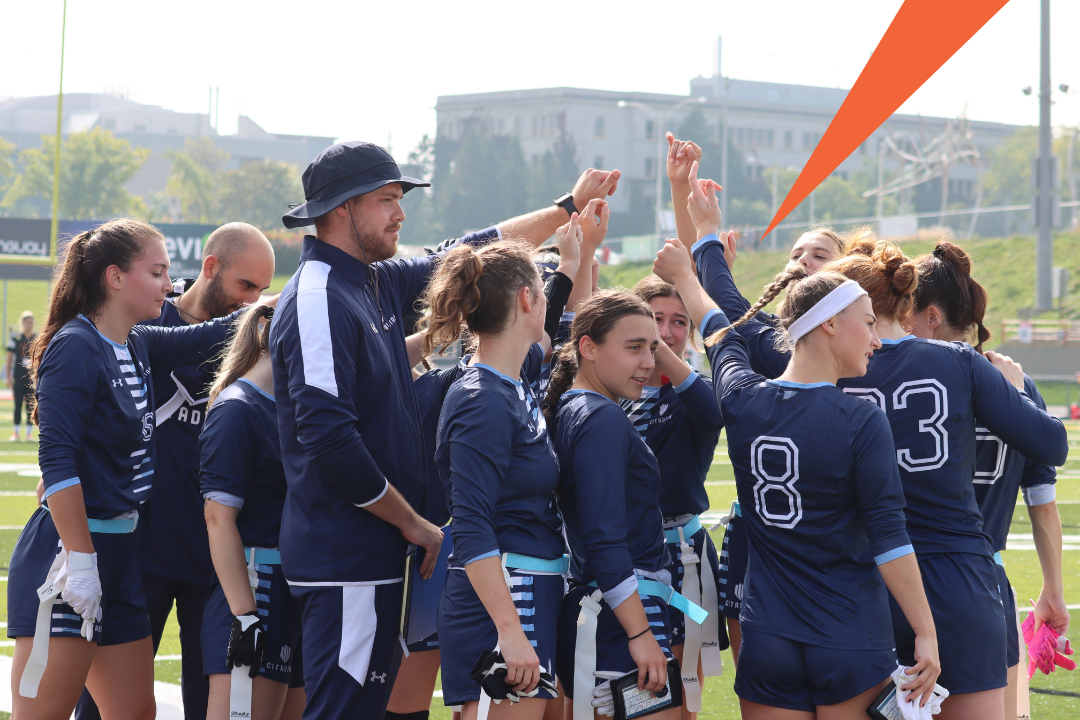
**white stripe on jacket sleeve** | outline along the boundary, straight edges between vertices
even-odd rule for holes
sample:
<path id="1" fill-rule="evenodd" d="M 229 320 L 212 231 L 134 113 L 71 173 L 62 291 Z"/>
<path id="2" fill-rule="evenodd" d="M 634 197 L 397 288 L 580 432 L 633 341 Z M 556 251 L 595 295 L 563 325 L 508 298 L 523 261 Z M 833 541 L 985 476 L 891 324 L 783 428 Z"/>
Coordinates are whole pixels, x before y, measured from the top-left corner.
<path id="1" fill-rule="evenodd" d="M 302 269 L 299 277 L 296 302 L 298 327 L 300 340 L 305 384 L 321 389 L 338 398 L 338 386 L 336 380 L 326 287 L 330 266 L 326 263 L 308 260 Z"/>

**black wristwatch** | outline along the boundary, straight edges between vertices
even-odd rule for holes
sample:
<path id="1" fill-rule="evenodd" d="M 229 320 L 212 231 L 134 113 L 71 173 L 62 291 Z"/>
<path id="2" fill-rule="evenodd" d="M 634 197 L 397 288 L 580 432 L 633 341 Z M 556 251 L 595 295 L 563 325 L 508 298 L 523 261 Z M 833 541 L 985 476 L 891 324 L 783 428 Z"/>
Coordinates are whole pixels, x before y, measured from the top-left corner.
<path id="1" fill-rule="evenodd" d="M 554 200 L 554 204 L 564 209 L 570 215 L 579 212 L 574 203 L 571 193 L 567 193 Z"/>

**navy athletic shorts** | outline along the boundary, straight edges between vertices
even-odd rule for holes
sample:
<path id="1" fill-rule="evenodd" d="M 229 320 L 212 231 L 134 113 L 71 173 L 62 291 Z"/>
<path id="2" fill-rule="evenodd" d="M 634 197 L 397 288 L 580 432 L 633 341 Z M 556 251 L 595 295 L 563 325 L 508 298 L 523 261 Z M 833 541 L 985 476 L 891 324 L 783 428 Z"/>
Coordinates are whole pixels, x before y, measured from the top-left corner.
<path id="1" fill-rule="evenodd" d="M 117 645 L 140 640 L 151 636 L 151 628 L 131 533 L 93 533 L 93 543 L 98 556 L 98 571 L 102 587 L 101 622 L 95 624 L 94 639 L 101 646 Z M 20 535 L 11 558 L 8 585 L 8 638 L 33 637 L 39 605 L 37 590 L 44 582 L 60 548 L 59 536 L 50 513 L 42 508 L 38 508 Z M 81 637 L 82 618 L 67 604 L 59 601 L 53 604 L 51 637 Z"/>
<path id="2" fill-rule="evenodd" d="M 834 705 L 851 699 L 879 684 L 890 676 L 897 666 L 895 649 L 873 650 L 848 650 L 834 649 L 788 639 L 760 631 L 751 626 L 743 625 L 734 689 L 739 697 L 754 703 L 804 712 L 814 712 L 817 706 Z"/>
<path id="3" fill-rule="evenodd" d="M 748 539 L 741 515 L 732 516 L 726 526 L 719 560 L 720 568 L 718 579 L 720 586 L 719 597 L 720 611 L 723 616 L 737 621 L 740 615 L 743 590 L 748 558 Z"/>
<path id="4" fill-rule="evenodd" d="M 402 649 L 398 638 L 402 600 L 403 584 L 401 580 L 385 584 L 346 586 L 291 586 L 292 595 L 300 602 L 304 682 L 307 698 L 303 720 L 337 720 L 343 718 L 383 718 L 402 657 Z"/>
<path id="5" fill-rule="evenodd" d="M 265 678 L 294 687 L 303 687 L 303 674 L 300 647 L 300 614 L 298 602 L 291 594 L 280 565 L 256 565 L 260 585 L 255 592 L 257 611 L 264 626 L 266 635 L 263 665 L 259 672 Z M 203 618 L 202 637 L 203 671 L 205 675 L 228 674 L 232 671 L 226 664 L 227 654 L 233 619 L 233 615 L 220 582 L 215 573 Z"/>
<path id="6" fill-rule="evenodd" d="M 717 589 L 717 597 L 723 605 L 723 596 L 721 595 L 720 564 L 715 546 L 706 528 L 702 528 L 688 539 L 688 543 L 700 559 L 696 566 L 699 588 L 701 587 L 701 563 L 706 561 L 710 564 Z M 666 568 L 671 575 L 673 588 L 679 592 L 683 592 L 684 567 L 681 561 L 681 548 L 679 542 L 668 543 L 669 555 L 673 560 Z M 668 608 L 672 630 L 671 645 L 681 645 L 685 640 L 685 614 L 676 608 Z M 725 624 L 721 622 L 719 626 L 719 650 L 727 649 L 729 645 Z M 714 612 L 718 609 L 701 606 L 708 612 Z"/>
<path id="7" fill-rule="evenodd" d="M 559 618 L 556 666 L 566 694 L 570 698 L 574 697 L 574 672 L 578 617 L 581 610 L 580 601 L 586 595 L 593 592 L 597 588 L 583 585 L 572 585 L 564 598 Z M 596 649 L 596 671 L 627 673 L 637 670 L 637 665 L 630 654 L 627 633 L 606 602 L 602 600 L 597 622 Z M 669 611 L 667 603 L 658 597 L 640 595 L 653 634 L 665 655 L 671 660 L 671 631 Z M 606 681 L 597 680 L 596 685 Z"/>
<path id="8" fill-rule="evenodd" d="M 997 566 L 990 557 L 964 553 L 950 553 L 919 557 L 918 561 L 926 594 L 935 622 L 942 672 L 937 682 L 953 695 L 977 692 L 1005 687 L 1007 683 L 1006 634 L 1004 611 L 998 591 Z M 914 664 L 914 633 L 896 602 L 889 596 L 899 661 L 906 666 Z"/>
<path id="9" fill-rule="evenodd" d="M 1018 665 L 1020 661 L 1020 638 L 1017 623 L 1017 610 L 1012 589 L 1004 567 L 995 563 L 1000 597 L 1003 606 L 1007 644 L 1006 653 L 1007 669 Z"/>
<path id="10" fill-rule="evenodd" d="M 437 632 L 423 639 L 407 645 L 407 649 L 410 654 L 420 652 L 436 650 L 440 650 L 439 636 Z"/>
<path id="11" fill-rule="evenodd" d="M 460 569 L 449 569 L 445 580 L 438 618 L 438 635 L 442 639 L 441 658 L 443 701 L 447 707 L 481 699 L 481 685 L 469 675 L 482 654 L 496 647 L 498 634 L 494 624 L 474 590 L 466 572 Z M 562 575 L 536 575 L 510 569 L 511 593 L 522 628 L 537 654 L 542 668 L 555 675 L 555 660 L 558 620 L 565 584 Z M 541 691 L 536 697 L 551 700 L 549 692 Z"/>

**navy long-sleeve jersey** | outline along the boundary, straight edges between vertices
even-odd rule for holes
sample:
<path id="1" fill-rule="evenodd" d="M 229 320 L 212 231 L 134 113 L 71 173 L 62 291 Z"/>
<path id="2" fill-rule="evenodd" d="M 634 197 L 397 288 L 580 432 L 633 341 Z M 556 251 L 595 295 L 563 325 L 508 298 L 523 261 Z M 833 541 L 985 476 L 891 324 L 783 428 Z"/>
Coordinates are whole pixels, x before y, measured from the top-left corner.
<path id="1" fill-rule="evenodd" d="M 547 559 L 561 558 L 565 548 L 554 493 L 559 477 L 559 468 L 539 403 L 530 386 L 539 376 L 544 352 L 539 345 L 532 346 L 518 378 L 511 378 L 482 363 L 466 367 L 447 393 L 440 418 L 435 462 L 449 491 L 454 549 L 451 564 L 458 568 L 475 561 L 509 552 Z"/>
<path id="2" fill-rule="evenodd" d="M 692 246 L 692 254 L 697 265 L 699 278 L 706 291 L 731 322 L 738 321 L 752 306 L 738 291 L 723 253 L 723 248 L 717 235 L 706 235 Z M 776 349 L 775 344 L 778 334 L 776 329 L 777 317 L 760 311 L 745 323 L 732 331 L 740 334 L 746 342 L 750 353 L 750 366 L 752 370 L 766 378 L 775 378 L 783 374 L 790 358 L 790 353 Z"/>
<path id="3" fill-rule="evenodd" d="M 281 529 L 282 567 L 289 582 L 315 585 L 400 579 L 407 545 L 399 530 L 363 508 L 383 497 L 391 483 L 413 507 L 422 512 L 426 457 L 408 359 L 402 318 L 425 288 L 441 255 L 377 262 L 370 266 L 309 235 L 304 241 L 299 269 L 286 285 L 279 300 L 270 339 L 283 462 L 289 487 Z M 464 237 L 463 241 L 480 245 L 498 238 L 497 228 Z"/>
<path id="4" fill-rule="evenodd" d="M 678 388 L 667 382 L 660 387 L 645 387 L 641 398 L 636 401 L 621 401 L 620 406 L 655 455 L 661 475 L 660 508 L 665 517 L 674 518 L 682 515 L 703 513 L 710 507 L 704 483 L 712 461 L 723 423 L 710 378 L 693 371 Z"/>
<path id="5" fill-rule="evenodd" d="M 983 427 L 976 427 L 976 467 L 973 478 L 976 500 L 983 517 L 983 530 L 989 537 L 994 552 L 1004 551 L 1016 504 L 1018 490 L 1022 492 L 1026 504 L 1030 506 L 1048 503 L 1055 499 L 1056 470 L 1053 466 L 1032 462 Z M 1046 406 L 1033 380 L 1025 374 L 1025 393 L 1044 411 Z"/>
<path id="6" fill-rule="evenodd" d="M 745 338 L 730 332 L 723 341 L 707 350 L 727 431 L 728 448 L 750 546 L 740 622 L 779 636 L 825 647 L 845 649 L 886 649 L 894 646 L 886 586 L 875 566 L 913 552 L 905 527 L 904 497 L 893 453 L 892 435 L 885 414 L 827 383 L 802 384 L 766 379 L 751 370 Z M 710 334 L 729 324 L 721 312 L 713 312 L 705 319 L 704 332 Z"/>
<path id="7" fill-rule="evenodd" d="M 39 458 L 46 495 L 81 483 L 88 518 L 108 519 L 138 508 L 145 500 L 153 484 L 155 469 L 154 435 L 155 425 L 155 401 L 151 372 L 166 374 L 175 368 L 203 362 L 213 357 L 226 339 L 227 320 L 175 328 L 135 325 L 122 346 L 103 336 L 89 320 L 81 316 L 65 324 L 50 341 L 38 369 L 37 392 L 40 435 Z"/>
<path id="8" fill-rule="evenodd" d="M 883 347 L 872 355 L 865 377 L 840 380 L 839 386 L 846 392 L 872 402 L 885 411 L 893 430 L 895 453 L 907 501 L 907 527 L 919 556 L 948 552 L 991 554 L 990 540 L 984 531 L 973 484 L 976 452 L 976 426 L 980 424 L 1034 462 L 1063 465 L 1069 450 L 1064 425 L 1014 388 L 992 364 L 969 345 L 909 337 L 883 341 Z"/>
<path id="9" fill-rule="evenodd" d="M 199 439 L 201 479 L 201 492 L 205 498 L 239 509 L 236 526 L 244 545 L 250 547 L 277 548 L 287 487 L 281 459 L 276 407 L 274 397 L 242 378 L 223 390 L 216 398 Z"/>
<path id="10" fill-rule="evenodd" d="M 213 571 L 203 513 L 198 464 L 195 460 L 198 452 L 200 434 L 206 413 L 208 394 L 218 363 L 212 361 L 175 368 L 169 372 L 154 372 L 152 382 L 157 407 L 155 411 L 155 482 L 148 501 L 140 511 L 142 516 L 134 536 L 140 569 L 153 574 L 204 584 L 210 584 Z M 187 326 L 174 301 L 167 301 L 159 317 L 143 324 L 164 327 L 182 327 Z M 173 288 L 180 293 L 188 286 L 184 281 L 176 281 Z"/>
<path id="11" fill-rule="evenodd" d="M 634 569 L 658 573 L 668 565 L 668 556 L 658 498 L 660 490 L 660 470 L 653 454 L 618 404 L 592 391 L 570 390 L 564 394 L 558 411 L 554 443 L 560 466 L 560 477 L 557 495 L 572 556 L 571 574 L 580 583 L 596 582 L 603 593 L 625 598 L 635 586 Z"/>

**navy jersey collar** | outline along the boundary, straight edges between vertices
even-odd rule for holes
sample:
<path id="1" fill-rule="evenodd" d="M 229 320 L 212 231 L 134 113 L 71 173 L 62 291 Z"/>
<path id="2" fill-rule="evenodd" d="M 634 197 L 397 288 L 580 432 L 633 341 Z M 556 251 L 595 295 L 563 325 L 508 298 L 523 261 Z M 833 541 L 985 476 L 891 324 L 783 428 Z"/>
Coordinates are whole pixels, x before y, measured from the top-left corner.
<path id="1" fill-rule="evenodd" d="M 359 287 L 364 287 L 367 283 L 371 273 L 370 267 L 366 264 L 334 246 L 319 240 L 314 236 L 308 235 L 304 237 L 301 255 L 301 260 L 311 260 L 325 263 L 333 267 L 336 272 L 353 284 Z"/>

